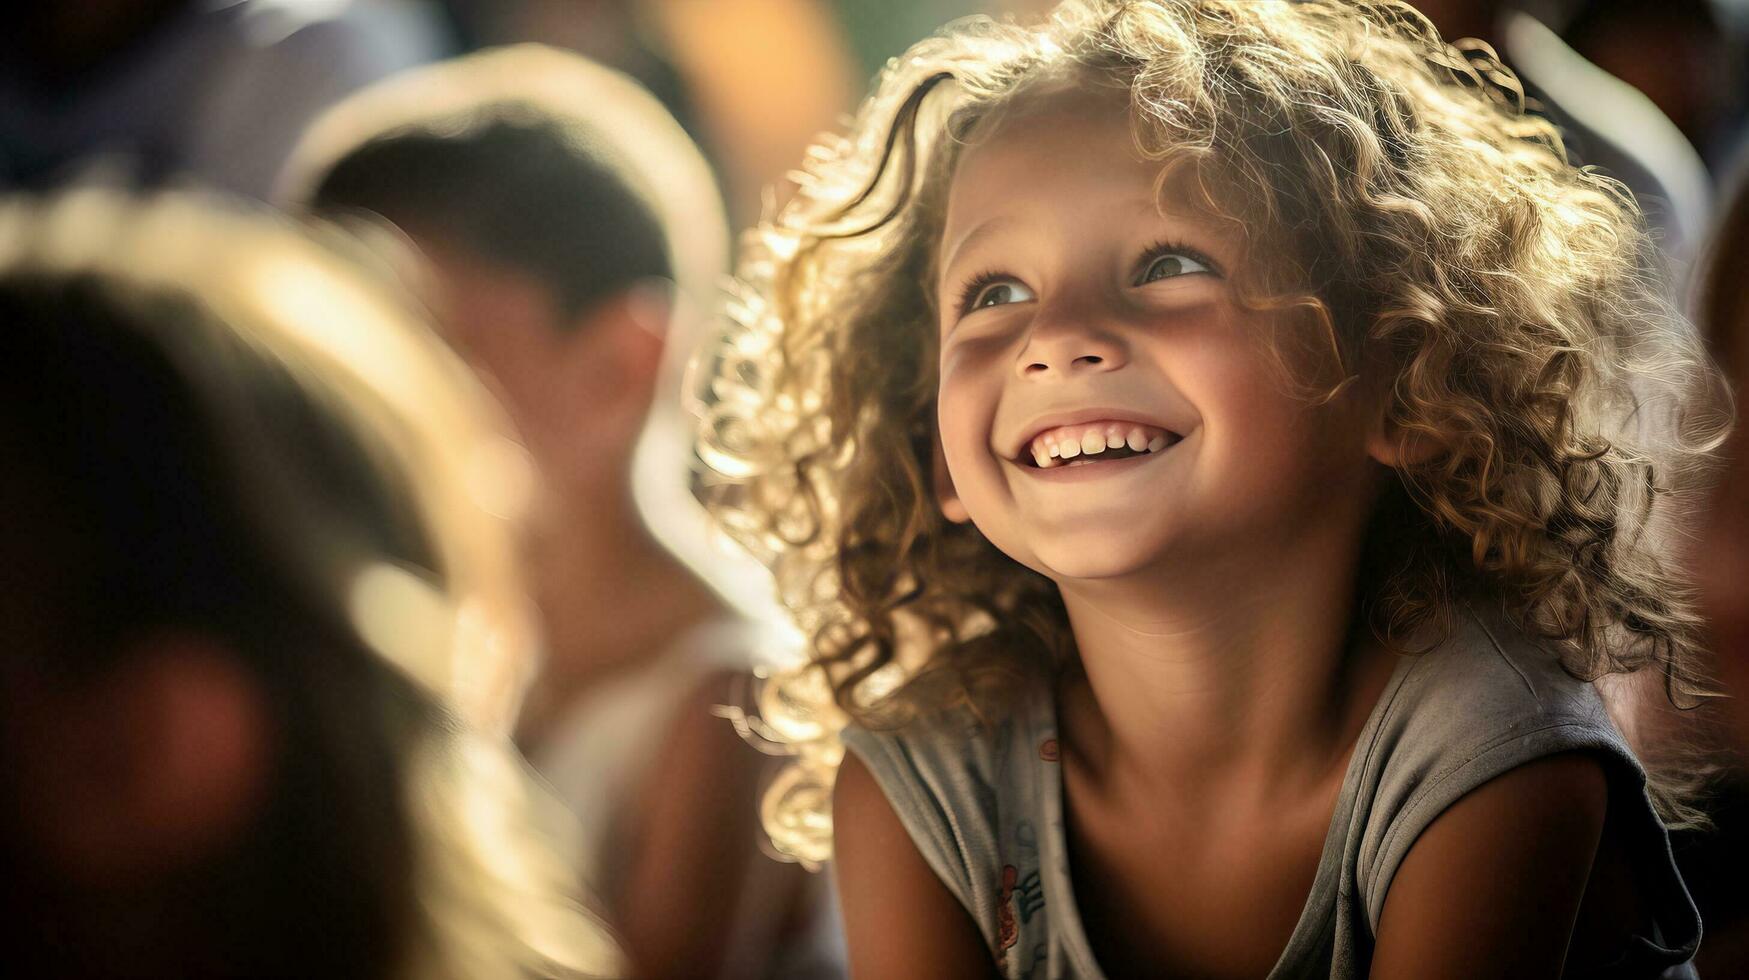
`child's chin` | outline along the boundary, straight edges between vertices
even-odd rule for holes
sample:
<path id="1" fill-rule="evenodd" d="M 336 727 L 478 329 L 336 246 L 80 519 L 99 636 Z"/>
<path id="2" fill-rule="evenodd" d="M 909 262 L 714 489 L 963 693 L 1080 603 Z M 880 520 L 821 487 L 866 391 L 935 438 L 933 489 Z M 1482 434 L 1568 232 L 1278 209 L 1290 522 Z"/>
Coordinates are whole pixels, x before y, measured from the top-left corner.
<path id="1" fill-rule="evenodd" d="M 1069 540 L 1059 539 L 1037 548 L 1036 559 L 1042 573 L 1060 583 L 1075 581 L 1107 580 L 1145 574 L 1151 569 L 1158 568 L 1168 549 L 1165 542 L 1142 540 L 1135 530 L 1086 529 Z"/>

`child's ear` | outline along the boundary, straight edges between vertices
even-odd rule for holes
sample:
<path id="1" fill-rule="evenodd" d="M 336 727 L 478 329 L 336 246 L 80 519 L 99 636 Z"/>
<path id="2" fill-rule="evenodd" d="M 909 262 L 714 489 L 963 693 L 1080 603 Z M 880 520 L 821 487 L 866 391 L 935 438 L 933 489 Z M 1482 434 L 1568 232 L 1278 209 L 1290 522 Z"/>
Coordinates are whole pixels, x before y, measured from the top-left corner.
<path id="1" fill-rule="evenodd" d="M 580 314 L 565 335 L 566 376 L 576 398 L 600 424 L 640 430 L 660 380 L 667 340 L 666 332 L 673 305 L 667 295 L 656 288 L 637 284 L 616 296 L 606 299 Z"/>
<path id="2" fill-rule="evenodd" d="M 950 521 L 956 523 L 966 523 L 970 521 L 969 514 L 960 499 L 947 466 L 938 430 L 932 441 L 933 449 L 932 476 L 933 490 L 938 504 L 944 516 Z"/>
<path id="3" fill-rule="evenodd" d="M 635 381 L 638 385 L 653 384 L 660 372 L 667 340 L 669 322 L 673 312 L 673 303 L 668 291 L 655 284 L 637 283 L 620 294 L 601 303 L 580 315 L 581 323 L 574 328 L 574 334 L 585 337 L 598 336 L 611 347 L 607 354 L 614 361 L 610 368 L 622 379 Z"/>

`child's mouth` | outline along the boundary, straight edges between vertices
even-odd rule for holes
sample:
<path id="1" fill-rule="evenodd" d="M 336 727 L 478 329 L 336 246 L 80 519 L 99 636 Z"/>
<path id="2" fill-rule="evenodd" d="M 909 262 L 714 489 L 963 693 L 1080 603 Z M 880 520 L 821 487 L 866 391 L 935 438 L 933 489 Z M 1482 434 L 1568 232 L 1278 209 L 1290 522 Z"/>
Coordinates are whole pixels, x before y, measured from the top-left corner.
<path id="1" fill-rule="evenodd" d="M 1163 452 L 1182 438 L 1179 434 L 1156 427 L 1136 423 L 1105 421 L 1052 428 L 1036 435 L 1016 462 L 1038 469 L 1084 466 Z"/>

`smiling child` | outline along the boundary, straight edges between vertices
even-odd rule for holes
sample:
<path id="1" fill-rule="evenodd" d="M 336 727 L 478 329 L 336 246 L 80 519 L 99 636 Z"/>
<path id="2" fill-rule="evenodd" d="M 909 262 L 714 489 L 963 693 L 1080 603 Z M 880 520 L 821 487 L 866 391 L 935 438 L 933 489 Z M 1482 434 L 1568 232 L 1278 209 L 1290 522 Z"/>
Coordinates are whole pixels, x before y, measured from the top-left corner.
<path id="1" fill-rule="evenodd" d="M 1670 858 L 1664 822 L 1693 819 L 1682 782 L 1636 757 L 1594 679 L 1649 670 L 1684 704 L 1701 689 L 1697 620 L 1650 527 L 1675 505 L 1657 489 L 1697 458 L 1712 436 L 1696 411 L 1712 378 L 1687 326 L 1659 299 L 1642 219 L 1617 183 L 1568 165 L 1552 127 L 1525 112 L 1513 79 L 1484 49 L 1447 47 L 1422 17 L 1398 2 L 1068 2 L 1038 29 L 970 20 L 892 64 L 848 137 L 820 148 L 796 198 L 764 225 L 744 257 L 737 329 L 718 350 L 701 452 L 719 471 L 706 499 L 768 565 L 812 644 L 812 667 L 773 691 L 774 713 L 804 740 L 798 776 L 772 804 L 780 844 L 835 860 L 856 976 L 1683 976 L 1700 938 L 1696 913 Z M 829 840 L 810 836 L 839 756 Z"/>

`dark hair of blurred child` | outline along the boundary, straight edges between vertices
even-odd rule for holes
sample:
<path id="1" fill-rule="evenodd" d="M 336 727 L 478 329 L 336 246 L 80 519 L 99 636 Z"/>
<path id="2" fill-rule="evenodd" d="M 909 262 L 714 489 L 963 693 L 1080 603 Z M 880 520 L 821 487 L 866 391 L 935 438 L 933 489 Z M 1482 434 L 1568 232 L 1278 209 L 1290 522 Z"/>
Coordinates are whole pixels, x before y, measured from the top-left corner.
<path id="1" fill-rule="evenodd" d="M 314 126 L 287 175 L 285 198 L 329 218 L 370 215 L 395 225 L 429 258 L 433 300 L 450 341 L 503 397 L 536 459 L 545 490 L 532 549 L 533 578 L 548 638 L 549 657 L 520 726 L 522 744 L 585 824 L 584 879 L 602 895 L 636 974 L 644 976 L 796 976 L 817 939 L 808 876 L 759 854 L 759 784 L 767 762 L 711 710 L 732 698 L 761 641 L 755 629 L 653 531 L 634 479 L 634 456 L 649 418 L 673 414 L 671 357 L 689 346 L 673 334 L 688 302 L 706 302 L 726 259 L 723 209 L 703 157 L 657 101 L 631 80 L 573 55 L 529 45 L 495 50 L 399 76 L 343 102 Z M 698 509 L 685 498 L 684 443 L 676 441 L 655 465 L 676 464 L 650 481 L 680 504 L 657 507 L 657 523 Z"/>
<path id="2" fill-rule="evenodd" d="M 326 245 L 279 222 L 183 197 L 140 202 L 92 191 L 44 203 L 8 203 L 0 212 L 0 498 L 5 514 L 0 592 L 0 892 L 7 910 L 0 936 L 11 976 L 266 977 L 568 977 L 617 969 L 611 942 L 574 900 L 564 866 L 532 824 L 539 802 L 504 736 L 532 650 L 510 532 L 528 467 L 467 372 L 398 302 L 395 291 Z"/>

